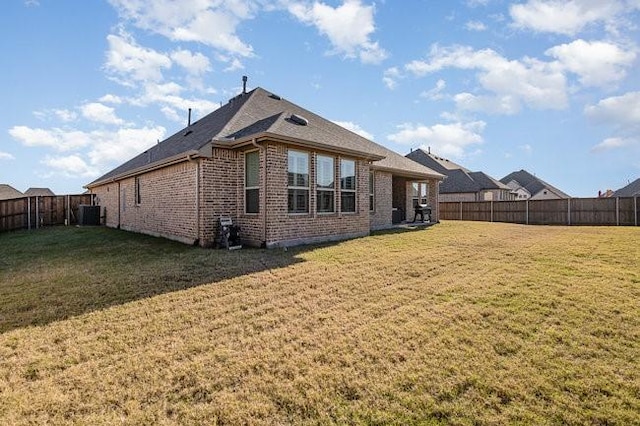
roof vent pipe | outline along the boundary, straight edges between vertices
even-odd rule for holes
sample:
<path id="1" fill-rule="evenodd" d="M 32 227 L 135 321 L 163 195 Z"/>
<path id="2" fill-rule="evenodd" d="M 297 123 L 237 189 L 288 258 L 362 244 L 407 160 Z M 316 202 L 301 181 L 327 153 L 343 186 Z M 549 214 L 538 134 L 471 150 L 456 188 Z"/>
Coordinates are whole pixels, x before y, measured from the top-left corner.
<path id="1" fill-rule="evenodd" d="M 192 110 L 190 107 L 188 110 L 188 123 L 187 127 L 189 127 L 191 124 L 191 114 Z"/>
<path id="2" fill-rule="evenodd" d="M 243 87 L 243 89 L 242 94 L 246 94 L 246 86 L 248 78 L 246 75 L 242 77 Z"/>

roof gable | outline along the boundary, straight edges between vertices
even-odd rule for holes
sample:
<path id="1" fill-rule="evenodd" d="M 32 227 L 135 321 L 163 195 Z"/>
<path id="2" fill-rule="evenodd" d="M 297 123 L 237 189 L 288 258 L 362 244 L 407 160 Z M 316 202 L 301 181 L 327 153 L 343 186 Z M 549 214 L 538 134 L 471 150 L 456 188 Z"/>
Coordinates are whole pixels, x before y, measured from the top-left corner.
<path id="1" fill-rule="evenodd" d="M 11 186 L 7 184 L 0 184 L 0 200 L 8 199 L 19 198 L 23 197 L 23 193 L 17 190 Z"/>
<path id="2" fill-rule="evenodd" d="M 615 197 L 631 197 L 640 196 L 640 177 L 634 181 L 630 183 L 626 186 L 614 192 L 613 195 Z"/>
<path id="3" fill-rule="evenodd" d="M 228 103 L 130 160 L 94 181 L 89 186 L 139 170 L 162 161 L 202 149 L 206 145 L 214 141 L 224 146 L 233 147 L 238 141 L 247 140 L 260 135 L 269 135 L 290 140 L 304 141 L 328 150 L 351 152 L 361 157 L 375 160 L 373 167 L 425 177 L 443 178 L 440 174 L 344 128 L 312 112 L 258 87 L 250 92 L 241 94 L 231 99 Z M 291 119 L 293 115 L 303 117 L 308 121 L 304 125 Z"/>
<path id="4" fill-rule="evenodd" d="M 561 198 L 571 198 L 570 196 L 559 189 L 549 184 L 543 180 L 522 169 L 519 171 L 513 172 L 502 178 L 500 182 L 506 184 L 513 180 L 515 181 L 523 187 L 533 196 L 534 196 L 545 189 L 552 191 Z"/>

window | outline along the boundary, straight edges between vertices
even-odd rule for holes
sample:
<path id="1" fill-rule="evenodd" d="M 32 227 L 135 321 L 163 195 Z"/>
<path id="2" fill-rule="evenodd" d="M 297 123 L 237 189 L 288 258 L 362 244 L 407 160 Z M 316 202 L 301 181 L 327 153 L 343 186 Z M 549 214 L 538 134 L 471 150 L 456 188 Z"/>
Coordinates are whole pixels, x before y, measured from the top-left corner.
<path id="1" fill-rule="evenodd" d="M 428 204 L 428 185 L 425 183 L 413 182 L 411 191 L 412 195 L 412 204 L 414 208 L 419 204 L 424 204 L 422 205 Z"/>
<path id="2" fill-rule="evenodd" d="M 374 171 L 370 171 L 369 174 L 369 209 L 371 212 L 375 211 L 375 180 Z"/>
<path id="3" fill-rule="evenodd" d="M 335 179 L 334 158 L 326 156 L 318 155 L 316 161 L 316 182 L 317 212 L 322 213 L 331 213 L 335 212 L 335 201 L 334 197 L 335 189 Z"/>
<path id="4" fill-rule="evenodd" d="M 341 212 L 356 212 L 356 185 L 355 162 L 354 160 L 349 160 L 341 159 L 340 164 L 340 174 L 341 196 Z"/>
<path id="5" fill-rule="evenodd" d="M 139 178 L 138 176 L 134 178 L 134 190 L 135 204 L 140 206 L 141 202 L 140 181 L 140 176 Z"/>
<path id="6" fill-rule="evenodd" d="M 302 152 L 290 150 L 288 152 L 288 213 L 309 213 L 309 154 Z"/>
<path id="7" fill-rule="evenodd" d="M 259 151 L 253 151 L 245 153 L 245 213 L 259 213 Z"/>

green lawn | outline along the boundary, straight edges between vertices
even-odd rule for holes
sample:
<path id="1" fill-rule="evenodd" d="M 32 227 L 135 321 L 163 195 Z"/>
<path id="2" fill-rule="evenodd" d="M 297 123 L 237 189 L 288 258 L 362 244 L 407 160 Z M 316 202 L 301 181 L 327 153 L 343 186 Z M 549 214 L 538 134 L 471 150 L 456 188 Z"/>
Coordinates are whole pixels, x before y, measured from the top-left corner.
<path id="1" fill-rule="evenodd" d="M 640 424 L 640 228 L 594 227 L 543 227 L 467 222 L 444 222 L 431 228 L 408 232 L 388 232 L 337 244 L 281 250 L 205 250 L 155 238 L 102 228 L 56 228 L 0 234 L 0 424 L 580 424 Z"/>

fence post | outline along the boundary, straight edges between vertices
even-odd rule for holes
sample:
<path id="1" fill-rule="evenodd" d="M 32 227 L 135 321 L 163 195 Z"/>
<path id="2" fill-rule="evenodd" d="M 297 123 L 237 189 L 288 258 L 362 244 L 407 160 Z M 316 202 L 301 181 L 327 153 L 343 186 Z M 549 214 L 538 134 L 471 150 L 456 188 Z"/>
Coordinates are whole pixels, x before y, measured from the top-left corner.
<path id="1" fill-rule="evenodd" d="M 40 228 L 39 227 L 39 197 L 37 196 L 35 196 L 35 209 L 36 229 Z"/>
<path id="2" fill-rule="evenodd" d="M 567 201 L 567 220 L 569 227 L 571 224 L 571 198 L 568 198 Z"/>
<path id="3" fill-rule="evenodd" d="M 619 201 L 619 197 L 616 197 L 616 225 L 619 226 L 620 224 L 620 218 Z"/>
<path id="4" fill-rule="evenodd" d="M 463 221 L 463 212 L 462 201 L 460 201 L 460 210 L 459 208 L 460 214 L 460 218 L 459 220 Z"/>
<path id="5" fill-rule="evenodd" d="M 634 197 L 634 218 L 635 226 L 638 226 L 638 219 L 637 202 L 637 197 Z"/>
<path id="6" fill-rule="evenodd" d="M 66 205 L 67 203 L 66 210 L 66 221 L 65 225 L 70 225 L 70 195 L 67 195 L 66 198 Z"/>
<path id="7" fill-rule="evenodd" d="M 27 221 L 28 225 L 28 230 L 31 230 L 31 205 L 30 198 L 32 197 L 27 197 L 28 206 L 27 207 L 27 211 L 28 217 Z"/>
<path id="8" fill-rule="evenodd" d="M 525 201 L 526 210 L 525 219 L 525 224 L 528 225 L 529 223 L 529 201 L 528 197 Z"/>
<path id="9" fill-rule="evenodd" d="M 491 210 L 490 215 L 490 222 L 493 222 L 494 209 L 493 208 L 493 200 L 491 200 L 490 203 L 491 203 L 490 206 Z"/>

